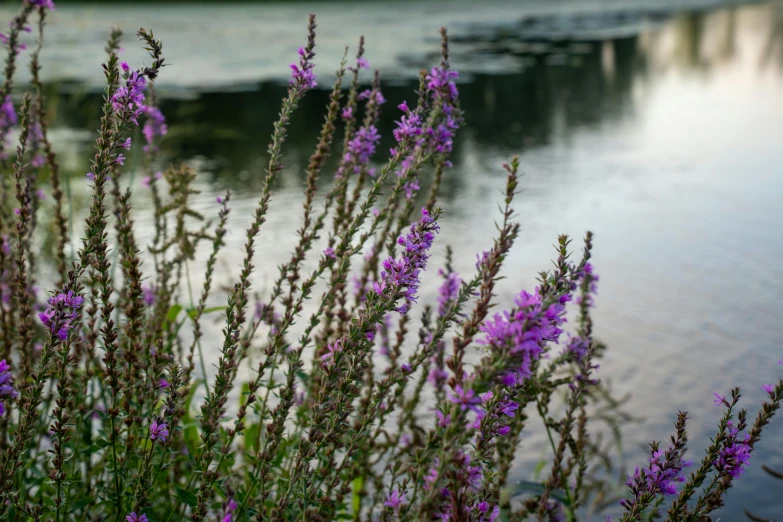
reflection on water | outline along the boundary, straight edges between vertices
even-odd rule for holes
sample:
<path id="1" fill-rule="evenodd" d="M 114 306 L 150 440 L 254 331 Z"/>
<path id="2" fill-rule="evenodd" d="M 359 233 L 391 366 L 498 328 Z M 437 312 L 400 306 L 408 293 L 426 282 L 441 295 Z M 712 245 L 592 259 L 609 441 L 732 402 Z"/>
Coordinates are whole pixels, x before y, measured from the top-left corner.
<path id="1" fill-rule="evenodd" d="M 633 391 L 631 407 L 646 418 L 643 426 L 628 426 L 628 440 L 665 439 L 678 408 L 692 410 L 692 457 L 699 457 L 719 413 L 711 408 L 712 392 L 743 385 L 748 406 L 761 402 L 761 385 L 779 378 L 783 306 L 783 245 L 778 231 L 783 219 L 783 138 L 783 5 L 774 4 L 669 15 L 624 26 L 624 33 L 607 38 L 605 24 L 577 39 L 544 42 L 532 29 L 545 22 L 514 22 L 489 33 L 486 25 L 475 25 L 473 38 L 465 29 L 454 45 L 455 62 L 493 61 L 502 65 L 491 74 L 473 71 L 460 86 L 468 126 L 456 142 L 454 164 L 443 190 L 444 214 L 440 244 L 468 254 L 454 264 L 468 273 L 474 253 L 487 248 L 504 177 L 498 165 L 512 153 L 521 152 L 525 171 L 518 208 L 523 228 L 519 246 L 510 257 L 500 298 L 508 302 L 519 289 L 532 286 L 534 272 L 547 268 L 553 239 L 562 231 L 579 237 L 588 227 L 597 233 L 595 263 L 602 273 L 596 332 L 612 348 L 601 372 L 620 392 Z M 166 161 L 187 161 L 200 168 L 201 208 L 208 209 L 217 194 L 228 188 L 236 192 L 230 248 L 238 248 L 259 187 L 265 147 L 285 86 L 270 80 L 240 91 L 205 90 L 163 95 L 162 108 L 172 127 L 161 149 Z M 290 128 L 285 174 L 261 239 L 274 248 L 262 248 L 255 288 L 264 292 L 275 267 L 289 252 L 297 223 L 289 211 L 300 204 L 303 169 L 321 123 L 327 92 L 317 90 L 306 100 Z M 72 129 L 96 129 L 100 100 L 96 95 L 61 86 L 66 95 L 51 100 L 59 148 L 83 152 L 63 157 L 74 173 L 74 202 L 84 195 L 82 180 L 92 136 Z M 723 519 L 740 521 L 744 505 L 768 517 L 783 514 L 783 504 L 771 492 L 759 464 L 783 468 L 783 449 L 772 436 L 759 445 L 752 468 L 731 493 Z M 414 84 L 399 77 L 383 89 L 388 99 L 381 129 L 388 149 L 398 102 L 413 96 Z M 545 441 L 531 433 L 518 462 L 517 477 L 528 479 Z M 142 230 L 151 226 L 147 202 L 139 196 L 136 220 Z M 644 447 L 629 444 L 626 450 L 632 461 L 643 461 Z M 422 300 L 434 299 L 436 281 L 432 277 L 423 287 Z M 227 275 L 236 272 L 235 260 L 228 256 L 222 261 Z M 379 56 L 379 65 L 395 61 L 395 56 Z M 783 422 L 779 418 L 772 430 L 782 434 Z"/>

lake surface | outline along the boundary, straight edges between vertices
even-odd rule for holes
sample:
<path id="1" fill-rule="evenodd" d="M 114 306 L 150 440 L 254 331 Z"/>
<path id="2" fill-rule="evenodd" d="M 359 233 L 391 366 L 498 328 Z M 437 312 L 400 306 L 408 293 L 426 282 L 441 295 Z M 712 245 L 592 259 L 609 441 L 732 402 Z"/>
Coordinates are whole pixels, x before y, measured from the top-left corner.
<path id="1" fill-rule="evenodd" d="M 185 161 L 199 169 L 199 209 L 214 210 L 215 196 L 230 188 L 235 195 L 229 249 L 236 253 L 260 188 L 267 141 L 284 90 L 287 67 L 304 37 L 307 12 L 319 13 L 318 69 L 321 85 L 328 85 L 344 45 L 354 45 L 362 31 L 367 35 L 367 58 L 382 71 L 386 98 L 381 150 L 387 150 L 399 101 L 414 98 L 415 71 L 436 61 L 439 25 L 451 27 L 453 64 L 463 72 L 460 87 L 467 125 L 456 141 L 453 165 L 442 191 L 443 220 L 432 267 L 441 264 L 445 244 L 464 254 L 454 264 L 461 273 L 471 271 L 475 253 L 487 249 L 505 177 L 499 164 L 520 152 L 524 173 L 516 206 L 523 232 L 507 263 L 498 299 L 507 303 L 523 288 L 533 288 L 535 272 L 548 268 L 556 235 L 565 232 L 579 239 L 588 228 L 596 233 L 595 264 L 601 276 L 595 319 L 597 336 L 611 347 L 599 373 L 618 394 L 633 393 L 627 408 L 645 421 L 625 427 L 625 450 L 630 467 L 644 460 L 644 442 L 667 438 L 678 409 L 691 411 L 691 458 L 700 458 L 721 412 L 712 406 L 712 394 L 741 386 L 752 414 L 764 395 L 760 387 L 781 377 L 783 320 L 783 3 L 726 6 L 716 2 L 689 3 L 690 11 L 672 11 L 677 2 L 539 2 L 481 1 L 481 10 L 468 2 L 354 3 L 132 7 L 60 7 L 53 17 L 44 58 L 45 77 L 62 96 L 51 101 L 55 141 L 71 179 L 74 219 L 79 220 L 87 193 L 83 179 L 99 114 L 100 63 L 108 26 L 119 24 L 130 32 L 141 25 L 163 37 L 170 67 L 164 70 L 158 88 L 171 129 L 161 148 L 166 161 Z M 315 91 L 291 124 L 285 171 L 261 237 L 254 288 L 263 294 L 294 243 L 306 161 L 317 136 L 327 91 Z M 770 518 L 783 515 L 780 485 L 760 471 L 760 463 L 783 470 L 783 419 L 777 418 L 754 454 L 751 469 L 735 484 L 721 519 L 743 520 L 743 507 Z M 526 480 L 545 447 L 543 434 L 531 434 L 525 441 L 514 476 Z M 150 206 L 140 185 L 136 219 L 142 235 L 151 229 Z M 433 302 L 438 281 L 430 272 L 420 300 Z M 223 279 L 238 272 L 236 255 L 222 257 Z M 142 56 L 128 40 L 127 57 L 132 64 Z M 217 336 L 221 325 L 213 324 L 210 335 Z"/>

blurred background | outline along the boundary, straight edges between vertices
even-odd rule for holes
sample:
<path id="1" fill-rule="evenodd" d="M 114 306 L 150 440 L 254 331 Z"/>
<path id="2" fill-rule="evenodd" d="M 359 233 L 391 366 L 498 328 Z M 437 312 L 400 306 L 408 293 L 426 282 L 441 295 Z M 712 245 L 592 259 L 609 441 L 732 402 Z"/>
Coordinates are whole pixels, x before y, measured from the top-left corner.
<path id="1" fill-rule="evenodd" d="M 557 233 L 567 233 L 579 239 L 588 228 L 596 233 L 595 264 L 601 277 L 595 317 L 597 336 L 611 348 L 598 374 L 619 394 L 632 393 L 627 409 L 643 421 L 626 425 L 623 450 L 628 468 L 645 460 L 646 442 L 667 438 L 678 409 L 690 411 L 690 458 L 699 460 L 721 412 L 712 406 L 712 395 L 740 385 L 752 414 L 765 396 L 760 387 L 781 377 L 783 321 L 783 3 L 662 0 L 538 0 L 188 3 L 100 2 L 84 4 L 61 1 L 50 19 L 42 59 L 55 145 L 68 172 L 72 219 L 78 224 L 88 195 L 85 179 L 100 114 L 103 48 L 112 24 L 126 30 L 124 58 L 136 67 L 145 56 L 131 36 L 142 25 L 163 40 L 168 66 L 158 81 L 158 95 L 171 132 L 161 142 L 162 166 L 183 161 L 198 169 L 199 208 L 213 214 L 215 197 L 230 188 L 234 194 L 232 230 L 221 270 L 225 280 L 237 272 L 236 253 L 261 186 L 267 143 L 297 48 L 304 43 L 307 13 L 318 13 L 317 66 L 320 88 L 308 96 L 291 125 L 285 159 L 287 167 L 261 238 L 255 287 L 262 294 L 294 243 L 307 159 L 316 141 L 333 73 L 347 44 L 354 50 L 360 34 L 366 36 L 366 58 L 381 71 L 384 96 L 381 152 L 388 149 L 399 102 L 414 99 L 417 71 L 438 62 L 438 27 L 447 25 L 451 36 L 452 66 L 460 71 L 459 89 L 467 123 L 455 142 L 454 165 L 445 179 L 440 200 L 445 212 L 433 267 L 441 266 L 445 244 L 455 248 L 457 271 L 469 273 L 476 253 L 489 247 L 505 177 L 499 164 L 519 152 L 524 172 L 516 207 L 523 232 L 507 264 L 498 299 L 508 304 L 521 289 L 534 287 L 535 272 L 549 268 Z M 745 475 L 735 482 L 721 519 L 742 521 L 744 508 L 771 519 L 783 515 L 782 487 L 759 469 L 762 463 L 783 470 L 783 419 L 775 419 Z M 542 434 L 529 434 L 515 466 L 515 478 L 528 480 L 546 448 Z M 128 164 L 137 186 L 135 218 L 142 238 L 152 227 L 151 205 L 135 169 L 142 162 L 138 152 Z M 432 268 L 421 299 L 433 303 L 438 281 Z M 0 5 L 0 21 L 9 21 L 18 3 Z"/>

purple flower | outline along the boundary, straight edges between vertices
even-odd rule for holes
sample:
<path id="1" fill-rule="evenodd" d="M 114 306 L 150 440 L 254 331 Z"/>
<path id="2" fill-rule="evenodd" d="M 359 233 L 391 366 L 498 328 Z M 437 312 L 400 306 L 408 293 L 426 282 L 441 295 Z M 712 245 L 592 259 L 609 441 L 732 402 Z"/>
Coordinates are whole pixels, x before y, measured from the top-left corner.
<path id="1" fill-rule="evenodd" d="M 410 364 L 404 363 L 400 365 L 403 372 L 408 373 L 412 372 L 412 367 Z"/>
<path id="2" fill-rule="evenodd" d="M 395 488 L 387 497 L 383 505 L 397 511 L 398 511 L 400 507 L 406 504 L 405 494 L 400 492 Z"/>
<path id="3" fill-rule="evenodd" d="M 428 380 L 434 387 L 439 388 L 448 377 L 449 375 L 447 371 L 441 368 L 433 367 L 430 371 L 428 375 Z"/>
<path id="4" fill-rule="evenodd" d="M 317 87 L 316 76 L 313 70 L 314 65 L 311 61 L 315 54 L 310 50 L 303 48 L 299 48 L 298 53 L 300 57 L 299 64 L 290 64 L 290 68 L 292 72 L 292 77 L 289 83 L 293 86 L 303 91 Z"/>
<path id="5" fill-rule="evenodd" d="M 495 315 L 492 319 L 486 321 L 479 329 L 486 334 L 479 342 L 507 354 L 508 360 L 511 361 L 508 371 L 515 373 L 517 383 L 521 383 L 531 375 L 531 364 L 540 357 L 543 351 L 543 345 L 547 342 L 558 342 L 562 331 L 560 327 L 564 321 L 564 305 L 556 303 L 545 306 L 537 289 L 534 295 L 523 290 L 515 299 L 516 309 Z M 504 382 L 511 379 L 504 373 L 503 378 Z"/>
<path id="6" fill-rule="evenodd" d="M 369 62 L 363 57 L 358 57 L 357 60 L 357 67 L 359 68 L 363 68 L 369 70 L 370 68 Z"/>
<path id="7" fill-rule="evenodd" d="M 348 121 L 353 119 L 353 108 L 349 106 L 342 109 L 341 115 L 342 119 Z"/>
<path id="8" fill-rule="evenodd" d="M 395 138 L 399 143 L 409 138 L 414 138 L 421 135 L 422 131 L 421 127 L 422 121 L 417 111 L 407 112 L 399 121 L 395 122 L 397 124 L 397 128 L 392 132 Z"/>
<path id="9" fill-rule="evenodd" d="M 74 318 L 78 309 L 83 305 L 84 298 L 73 293 L 73 290 L 66 293 L 61 293 L 53 296 L 48 299 L 48 304 L 51 306 L 43 312 L 38 314 L 39 318 L 44 325 L 62 341 L 66 341 L 71 326 L 71 322 Z"/>
<path id="10" fill-rule="evenodd" d="M 464 390 L 461 385 L 457 385 L 452 392 L 449 392 L 448 398 L 451 403 L 459 404 L 462 411 L 469 410 L 476 412 L 480 412 L 481 411 L 478 405 L 482 403 L 480 397 L 476 396 L 475 392 L 471 389 Z"/>
<path id="11" fill-rule="evenodd" d="M 87 178 L 92 181 L 95 181 L 96 177 L 94 173 L 90 172 L 89 171 L 86 175 Z"/>
<path id="12" fill-rule="evenodd" d="M 690 465 L 690 461 L 684 461 L 676 454 L 672 457 L 674 449 L 670 448 L 665 454 L 662 450 L 654 451 L 648 459 L 648 465 L 643 471 L 636 467 L 634 474 L 626 483 L 630 487 L 635 487 L 640 491 L 644 491 L 655 494 L 673 495 L 677 493 L 675 483 L 685 481 L 684 467 Z"/>
<path id="13" fill-rule="evenodd" d="M 438 313 L 441 317 L 445 316 L 452 304 L 457 299 L 462 281 L 457 273 L 453 272 L 445 273 L 442 269 L 438 272 L 446 278 L 439 289 L 438 302 Z"/>
<path id="14" fill-rule="evenodd" d="M 157 296 L 157 286 L 155 285 L 149 284 L 142 287 L 143 295 L 143 299 L 146 305 L 151 307 L 155 304 Z"/>
<path id="15" fill-rule="evenodd" d="M 715 407 L 719 407 L 724 404 L 728 405 L 728 403 L 725 396 L 723 396 L 717 393 L 713 393 L 714 397 L 715 397 L 713 401 Z"/>
<path id="16" fill-rule="evenodd" d="M 166 379 L 162 378 L 160 379 L 159 380 L 159 387 L 164 389 L 169 387 L 170 385 L 170 384 Z"/>
<path id="17" fill-rule="evenodd" d="M 454 101 L 458 96 L 458 91 L 454 82 L 459 76 L 458 72 L 437 67 L 433 67 L 427 77 L 428 84 L 427 89 L 441 96 L 447 96 L 448 101 Z"/>
<path id="18" fill-rule="evenodd" d="M 448 415 L 444 414 L 439 410 L 435 410 L 436 417 L 438 418 L 437 425 L 439 427 L 447 427 L 451 422 L 451 415 Z"/>
<path id="19" fill-rule="evenodd" d="M 775 386 L 774 384 L 765 384 L 767 385 L 762 385 L 762 389 L 769 394 L 772 395 L 774 394 Z"/>
<path id="20" fill-rule="evenodd" d="M 143 103 L 145 99 L 144 90 L 146 87 L 146 78 L 137 71 L 132 71 L 127 76 L 125 80 L 125 86 L 118 88 L 112 96 L 112 105 L 114 109 L 120 117 L 138 126 L 138 117 L 144 110 Z"/>
<path id="21" fill-rule="evenodd" d="M 385 99 L 382 94 L 380 90 L 374 89 L 368 89 L 359 94 L 358 97 L 359 100 L 365 100 L 370 101 L 379 106 L 385 103 Z"/>
<path id="22" fill-rule="evenodd" d="M 459 451 L 458 454 L 457 462 L 467 476 L 467 480 L 469 485 L 469 489 L 475 491 L 480 487 L 483 474 L 482 470 L 480 466 L 470 466 L 471 460 L 470 454 Z"/>
<path id="23" fill-rule="evenodd" d="M 423 208 L 421 219 L 412 226 L 408 234 L 404 237 L 400 237 L 397 242 L 404 250 L 399 259 L 389 258 L 383 262 L 383 270 L 380 275 L 380 280 L 373 283 L 373 289 L 378 295 L 382 295 L 387 287 L 395 289 L 395 298 L 401 293 L 407 302 L 396 309 L 400 313 L 405 313 L 410 302 L 415 302 L 420 283 L 419 279 L 421 273 L 426 267 L 429 249 L 431 248 L 435 235 L 439 231 L 439 227 L 427 210 Z"/>
<path id="24" fill-rule="evenodd" d="M 327 247 L 323 252 L 324 256 L 328 258 L 334 259 L 336 257 L 335 254 L 334 249 L 331 247 Z"/>
<path id="25" fill-rule="evenodd" d="M 736 442 L 723 448 L 720 453 L 715 465 L 719 470 L 723 470 L 732 477 L 738 477 L 744 473 L 743 466 L 747 465 L 751 457 L 750 453 L 749 438 L 749 434 L 744 442 Z"/>
<path id="26" fill-rule="evenodd" d="M 13 377 L 10 366 L 5 359 L 0 360 L 0 398 L 15 398 L 18 394 L 12 385 L 13 383 Z"/>
<path id="27" fill-rule="evenodd" d="M 143 149 L 146 153 L 151 150 L 156 150 L 154 143 L 155 138 L 166 135 L 168 131 L 166 120 L 164 116 L 158 107 L 150 106 L 146 106 L 142 108 L 146 118 L 142 131 L 145 138 L 146 144 Z M 159 179 L 157 175 L 156 173 L 156 179 Z"/>
<path id="28" fill-rule="evenodd" d="M 55 10 L 55 5 L 53 0 L 27 0 L 31 5 L 42 8 L 50 10 Z M 135 521 L 130 521 L 133 522 Z"/>
<path id="29" fill-rule="evenodd" d="M 132 140 L 129 136 L 121 146 L 126 150 L 130 150 L 132 142 Z"/>
<path id="30" fill-rule="evenodd" d="M 154 420 L 150 426 L 149 433 L 150 431 L 150 440 L 154 441 L 158 440 L 163 443 L 165 443 L 169 435 L 169 431 L 166 423 Z"/>
<path id="31" fill-rule="evenodd" d="M 327 346 L 328 352 L 322 356 L 322 366 L 326 367 L 334 364 L 335 354 L 342 351 L 342 339 L 339 339 L 332 344 Z"/>
<path id="32" fill-rule="evenodd" d="M 506 401 L 501 401 L 498 405 L 498 412 L 503 414 L 509 417 L 515 417 L 515 412 L 519 407 L 518 403 L 508 400 L 504 400 Z"/>
<path id="33" fill-rule="evenodd" d="M 40 154 L 35 154 L 37 155 L 34 155 L 31 161 L 31 166 L 35 168 L 39 168 L 44 166 L 45 162 L 45 161 L 44 157 Z"/>
<path id="34" fill-rule="evenodd" d="M 489 259 L 490 253 L 489 251 L 483 251 L 481 255 L 477 254 L 476 255 L 477 260 L 475 264 L 475 266 L 477 270 L 481 267 L 486 264 Z"/>
<path id="35" fill-rule="evenodd" d="M 127 516 L 126 517 L 126 522 L 149 522 L 148 519 L 145 514 L 143 514 L 137 515 L 134 511 Z"/>
<path id="36" fill-rule="evenodd" d="M 751 457 L 750 434 L 746 434 L 745 439 L 741 441 L 737 438 L 738 430 L 730 421 L 727 423 L 728 437 L 724 442 L 717 459 L 713 463 L 720 473 L 726 473 L 731 477 L 735 478 L 743 474 L 745 469 L 742 467 L 747 465 Z"/>

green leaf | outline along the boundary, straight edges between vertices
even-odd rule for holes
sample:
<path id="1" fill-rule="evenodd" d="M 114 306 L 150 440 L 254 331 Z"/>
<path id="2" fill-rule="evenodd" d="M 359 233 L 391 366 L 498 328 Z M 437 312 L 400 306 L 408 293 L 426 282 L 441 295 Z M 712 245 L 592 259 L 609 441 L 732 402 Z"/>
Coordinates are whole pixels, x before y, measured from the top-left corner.
<path id="1" fill-rule="evenodd" d="M 354 514 L 359 513 L 361 506 L 361 492 L 363 488 L 364 477 L 360 476 L 355 478 L 352 482 L 352 509 Z"/>
<path id="2" fill-rule="evenodd" d="M 179 313 L 183 308 L 181 305 L 177 304 L 173 304 L 168 310 L 166 318 L 168 322 L 174 322 L 176 319 Z"/>
<path id="3" fill-rule="evenodd" d="M 181 488 L 176 488 L 177 495 L 180 500 L 186 504 L 191 507 L 195 507 L 197 504 L 197 497 L 191 492 Z"/>
<path id="4" fill-rule="evenodd" d="M 530 481 L 519 481 L 508 487 L 508 493 L 510 498 L 523 494 L 540 495 L 545 491 L 546 485 L 542 483 Z M 566 507 L 570 507 L 570 502 L 565 492 L 560 489 L 554 489 L 549 493 L 549 497 L 561 503 Z"/>
<path id="5" fill-rule="evenodd" d="M 201 315 L 206 315 L 212 313 L 225 310 L 228 307 L 224 306 L 217 306 L 213 307 L 205 308 Z M 194 307 L 187 310 L 188 316 L 192 319 L 196 318 L 197 311 Z"/>

